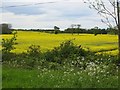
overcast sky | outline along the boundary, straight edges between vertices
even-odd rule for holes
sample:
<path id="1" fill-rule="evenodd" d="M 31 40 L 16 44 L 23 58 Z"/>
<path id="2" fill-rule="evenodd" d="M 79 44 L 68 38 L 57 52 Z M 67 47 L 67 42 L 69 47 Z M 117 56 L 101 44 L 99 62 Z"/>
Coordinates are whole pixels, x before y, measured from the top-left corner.
<path id="1" fill-rule="evenodd" d="M 97 13 L 96 11 L 88 8 L 88 5 L 83 3 L 83 0 L 2 0 L 2 4 L 1 2 L 0 5 L 5 8 L 3 8 L 2 11 L 0 9 L 0 21 L 3 21 L 1 23 L 8 23 L 12 24 L 13 28 L 29 28 L 27 29 L 34 28 L 52 28 L 56 25 L 63 29 L 67 28 L 71 26 L 71 24 L 81 24 L 81 27 L 84 28 L 92 28 L 96 26 L 100 27 L 101 28 L 106 28 L 107 26 L 101 22 L 101 18 Z M 28 6 L 11 7 L 7 8 L 5 7 L 9 6 L 20 5 L 24 5 L 25 4 L 32 4 Z M 36 3 L 41 3 L 43 4 L 33 5 Z M 51 2 L 56 2 L 54 3 L 49 3 Z"/>

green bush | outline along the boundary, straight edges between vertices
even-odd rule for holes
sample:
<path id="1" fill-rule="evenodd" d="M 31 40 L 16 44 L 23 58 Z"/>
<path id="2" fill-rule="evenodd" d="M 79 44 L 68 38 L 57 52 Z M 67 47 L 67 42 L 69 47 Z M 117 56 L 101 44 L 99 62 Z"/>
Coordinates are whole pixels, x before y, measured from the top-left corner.
<path id="1" fill-rule="evenodd" d="M 66 42 L 61 43 L 59 47 L 55 47 L 53 50 L 49 51 L 48 50 L 45 54 L 45 58 L 47 61 L 51 61 L 61 63 L 64 62 L 62 61 L 70 57 L 75 55 L 78 56 L 86 56 L 88 52 L 86 51 L 82 48 L 81 49 L 81 45 L 79 46 L 74 45 L 72 41 L 68 40 L 69 41 L 64 41 Z"/>
<path id="2" fill-rule="evenodd" d="M 13 35 L 14 36 L 10 39 L 2 39 L 2 61 L 6 60 L 4 61 L 9 60 L 11 60 L 15 55 L 15 54 L 10 52 L 14 49 L 15 49 L 14 45 L 17 43 L 15 42 L 17 37 L 17 32 L 14 32 Z"/>
<path id="3" fill-rule="evenodd" d="M 70 57 L 70 56 L 75 54 L 79 56 L 85 56 L 87 52 L 82 48 L 81 49 L 81 45 L 79 46 L 74 45 L 72 41 L 69 40 L 60 44 L 60 47 L 58 47 L 59 51 L 60 54 L 62 58 L 66 58 Z"/>
<path id="4" fill-rule="evenodd" d="M 14 45 L 16 44 L 15 41 L 16 41 L 17 33 L 18 32 L 14 32 L 13 35 L 14 36 L 10 39 L 2 39 L 2 53 L 6 53 L 4 54 L 9 53 L 10 53 L 11 50 L 15 49 Z"/>
<path id="5" fill-rule="evenodd" d="M 39 45 L 33 45 L 29 46 L 29 47 L 27 51 L 27 54 L 34 57 L 39 56 L 41 54 L 40 47 Z"/>

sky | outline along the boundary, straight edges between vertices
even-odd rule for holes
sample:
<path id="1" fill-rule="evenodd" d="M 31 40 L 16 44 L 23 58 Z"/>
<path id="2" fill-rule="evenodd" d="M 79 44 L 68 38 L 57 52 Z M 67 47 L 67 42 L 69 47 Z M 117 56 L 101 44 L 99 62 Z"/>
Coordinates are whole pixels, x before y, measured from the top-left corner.
<path id="1" fill-rule="evenodd" d="M 81 24 L 81 28 L 86 28 L 86 29 L 95 27 L 96 26 L 100 27 L 101 28 L 106 28 L 107 26 L 103 23 L 101 21 L 102 17 L 100 17 L 95 10 L 89 8 L 88 5 L 83 2 L 83 0 L 2 0 L 2 3 L 0 3 L 0 7 L 4 7 L 2 8 L 0 8 L 0 21 L 3 21 L 1 23 L 8 23 L 12 24 L 12 28 L 33 29 L 39 29 L 37 28 L 46 29 L 53 29 L 55 25 L 61 28 L 61 30 L 68 28 L 72 25 L 70 24 Z M 6 7 L 9 6 L 15 6 L 13 5 L 20 7 Z M 18 5 L 29 5 L 27 6 L 20 6 Z M 41 4 L 36 4 L 36 3 L 40 3 Z"/>

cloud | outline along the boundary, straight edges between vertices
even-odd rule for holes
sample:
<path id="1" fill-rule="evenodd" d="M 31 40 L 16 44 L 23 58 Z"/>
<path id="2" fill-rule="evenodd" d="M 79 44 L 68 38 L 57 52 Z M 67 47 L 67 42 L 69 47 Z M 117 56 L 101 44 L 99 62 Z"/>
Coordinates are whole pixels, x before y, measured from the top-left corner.
<path id="1" fill-rule="evenodd" d="M 5 0 L 2 2 L 44 2 L 53 1 L 57 1 L 55 0 Z M 56 0 L 59 1 L 61 0 Z"/>
<path id="2" fill-rule="evenodd" d="M 91 28 L 95 26 L 100 26 L 105 25 L 101 23 L 98 19 L 98 17 L 94 16 L 92 18 L 90 17 L 83 17 L 77 19 L 79 20 L 72 19 L 74 20 L 64 19 L 66 18 L 61 19 L 56 17 L 56 19 L 52 20 L 48 19 L 47 21 L 47 18 L 51 18 L 49 16 L 45 15 L 39 15 L 33 16 L 35 15 L 28 15 L 30 16 L 26 15 L 18 15 L 11 13 L 4 13 L 3 16 L 4 16 L 3 21 L 7 23 L 11 23 L 14 29 L 15 28 L 30 28 L 28 29 L 33 28 L 53 28 L 55 24 L 56 25 L 58 26 L 62 29 L 64 29 L 70 27 L 70 25 L 74 23 L 75 24 L 80 24 L 83 26 L 81 27 L 87 28 Z"/>
<path id="3" fill-rule="evenodd" d="M 6 12 L 11 12 L 15 14 L 19 14 L 32 15 L 40 14 L 44 14 L 46 12 L 43 11 L 41 6 L 35 5 L 33 3 L 33 6 L 31 2 L 27 3 L 19 2 L 20 3 L 12 2 L 5 2 L 4 4 L 3 2 L 3 7 L 5 8 L 2 9 L 3 13 Z M 7 6 L 17 6 L 19 7 L 8 7 L 7 9 Z M 20 6 L 21 5 L 29 5 L 27 6 Z"/>
<path id="4" fill-rule="evenodd" d="M 105 25 L 101 23 L 100 18 L 96 13 L 94 10 L 90 10 L 87 5 L 82 2 L 83 1 L 77 0 L 43 0 L 31 0 L 24 2 L 22 2 L 26 0 L 5 0 L 4 5 L 5 6 L 16 5 L 29 4 L 33 3 L 34 4 L 33 2 L 43 2 L 54 1 L 57 3 L 49 3 L 38 5 L 33 5 L 22 7 L 8 8 L 4 8 L 3 13 L 0 13 L 3 16 L 2 21 L 3 22 L 11 23 L 14 29 L 15 28 L 53 28 L 55 24 L 56 25 L 63 29 L 70 27 L 71 24 L 81 24 L 83 28 L 91 28 L 95 26 L 103 27 L 107 27 Z M 1 16 L 0 19 L 1 21 Z"/>
<path id="5" fill-rule="evenodd" d="M 38 7 L 26 6 L 28 7 L 23 7 L 9 8 L 3 9 L 3 13 L 6 12 L 13 12 L 14 14 L 18 14 L 21 15 L 19 14 L 31 15 L 44 14 L 45 12 L 41 9 Z"/>

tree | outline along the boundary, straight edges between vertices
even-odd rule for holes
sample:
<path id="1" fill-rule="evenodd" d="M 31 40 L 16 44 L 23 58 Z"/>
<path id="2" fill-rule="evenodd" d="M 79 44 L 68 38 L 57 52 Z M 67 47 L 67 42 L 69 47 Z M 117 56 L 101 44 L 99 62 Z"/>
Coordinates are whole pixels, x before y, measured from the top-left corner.
<path id="1" fill-rule="evenodd" d="M 98 27 L 97 26 L 93 28 L 92 29 L 95 36 L 98 34 L 100 33 L 98 32 L 100 32 Z"/>
<path id="2" fill-rule="evenodd" d="M 107 0 L 109 2 L 104 2 L 105 0 L 84 0 L 84 3 L 88 3 L 90 8 L 93 9 L 94 9 L 99 13 L 97 14 L 101 14 L 99 15 L 103 17 L 103 18 L 105 18 L 100 20 L 111 28 L 115 26 L 117 26 L 117 29 L 119 33 L 118 34 L 119 40 L 118 38 L 119 48 L 119 55 L 118 55 L 120 59 L 120 19 L 119 10 L 120 12 L 119 1 L 118 0 L 114 1 L 116 0 Z M 108 6 L 109 5 L 111 6 Z"/>
<path id="3" fill-rule="evenodd" d="M 0 24 L 0 29 L 2 29 L 1 32 L 2 30 L 2 34 L 11 34 L 12 32 L 11 27 L 13 26 L 11 24 L 7 24 L 3 23 L 5 24 Z"/>
<path id="4" fill-rule="evenodd" d="M 110 34 L 117 35 L 118 34 L 118 30 L 114 27 L 115 28 L 107 28 L 107 32 Z"/>
<path id="5" fill-rule="evenodd" d="M 81 25 L 79 24 L 77 24 L 78 29 L 80 29 Z"/>
<path id="6" fill-rule="evenodd" d="M 81 25 L 79 24 L 76 25 L 78 30 L 78 34 L 79 36 L 79 32 Z"/>
<path id="7" fill-rule="evenodd" d="M 76 25 L 75 24 L 71 24 L 72 34 L 73 35 L 74 28 Z"/>
<path id="8" fill-rule="evenodd" d="M 54 30 L 59 30 L 60 28 L 56 26 L 54 26 Z"/>
<path id="9" fill-rule="evenodd" d="M 54 26 L 55 34 L 58 34 L 60 28 L 56 26 Z"/>

